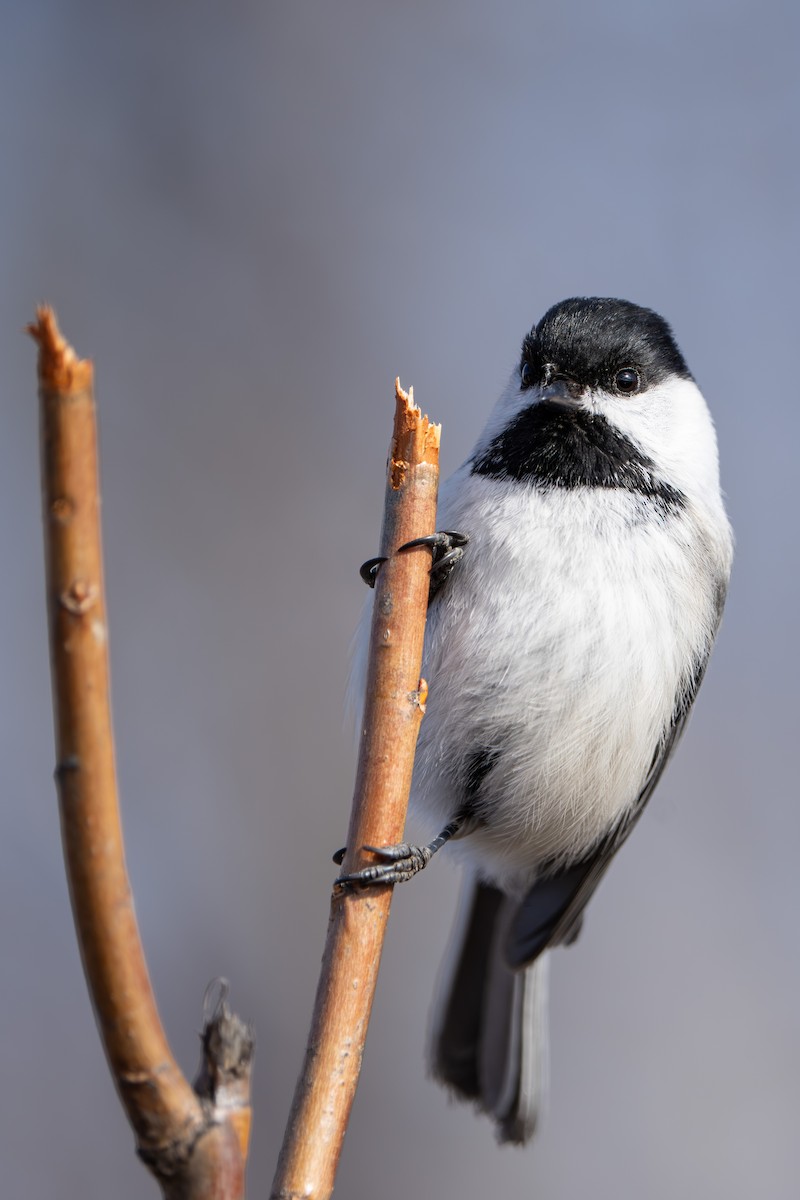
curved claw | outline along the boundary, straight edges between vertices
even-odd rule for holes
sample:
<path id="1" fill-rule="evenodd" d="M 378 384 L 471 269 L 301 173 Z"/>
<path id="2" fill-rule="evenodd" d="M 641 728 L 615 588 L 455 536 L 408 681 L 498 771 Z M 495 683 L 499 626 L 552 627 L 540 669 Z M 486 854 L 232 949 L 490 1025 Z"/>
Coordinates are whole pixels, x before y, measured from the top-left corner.
<path id="1" fill-rule="evenodd" d="M 457 546 L 447 552 L 432 565 L 430 574 L 433 581 L 441 582 L 448 576 L 455 565 L 464 555 L 464 551 L 461 547 Z"/>
<path id="2" fill-rule="evenodd" d="M 397 882 L 397 869 L 395 864 L 387 863 L 367 868 L 341 877 L 335 881 L 338 886 L 366 886 Z"/>
<path id="3" fill-rule="evenodd" d="M 469 535 L 450 530 L 443 530 L 427 536 L 414 539 L 404 544 L 398 549 L 398 553 L 417 547 L 426 546 L 436 549 L 441 548 L 448 550 L 466 545 L 469 541 Z"/>
<path id="4" fill-rule="evenodd" d="M 406 843 L 399 844 L 381 847 L 365 844 L 363 849 L 383 858 L 386 862 L 393 863 L 410 856 L 416 848 Z"/>
<path id="5" fill-rule="evenodd" d="M 364 562 L 359 569 L 359 573 L 361 578 L 370 588 L 374 588 L 378 573 L 381 566 L 386 560 L 386 556 L 378 556 Z"/>

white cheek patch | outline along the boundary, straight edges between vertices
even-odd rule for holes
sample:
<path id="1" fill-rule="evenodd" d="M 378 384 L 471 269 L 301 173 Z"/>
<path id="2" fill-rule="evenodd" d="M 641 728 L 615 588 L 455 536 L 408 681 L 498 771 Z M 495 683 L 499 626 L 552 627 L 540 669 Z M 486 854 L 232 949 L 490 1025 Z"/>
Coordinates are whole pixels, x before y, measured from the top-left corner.
<path id="1" fill-rule="evenodd" d="M 644 451 L 653 462 L 659 475 L 681 491 L 720 512 L 718 455 L 714 427 L 704 398 L 692 380 L 674 376 L 638 395 L 628 398 L 597 392 L 595 396 L 596 410 Z"/>

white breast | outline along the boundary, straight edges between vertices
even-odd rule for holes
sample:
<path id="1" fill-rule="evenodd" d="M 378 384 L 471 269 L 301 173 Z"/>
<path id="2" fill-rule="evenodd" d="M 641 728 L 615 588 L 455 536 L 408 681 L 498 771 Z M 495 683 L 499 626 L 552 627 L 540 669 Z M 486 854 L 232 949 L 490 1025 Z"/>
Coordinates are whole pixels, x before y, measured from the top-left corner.
<path id="1" fill-rule="evenodd" d="M 543 860 L 578 858 L 636 802 L 682 685 L 714 635 L 716 581 L 702 522 L 691 509 L 661 518 L 672 523 L 674 537 L 642 517 L 642 499 L 622 490 L 582 489 L 542 493 L 525 486 L 471 475 L 467 464 L 443 487 L 438 525 L 470 533 L 467 553 L 428 616 L 423 672 L 431 690 L 420 736 L 411 800 L 435 832 L 457 812 L 464 799 L 464 780 L 474 755 L 486 751 L 498 754 L 480 792 L 483 827 L 458 844 L 483 872 L 507 883 L 524 882 Z"/>

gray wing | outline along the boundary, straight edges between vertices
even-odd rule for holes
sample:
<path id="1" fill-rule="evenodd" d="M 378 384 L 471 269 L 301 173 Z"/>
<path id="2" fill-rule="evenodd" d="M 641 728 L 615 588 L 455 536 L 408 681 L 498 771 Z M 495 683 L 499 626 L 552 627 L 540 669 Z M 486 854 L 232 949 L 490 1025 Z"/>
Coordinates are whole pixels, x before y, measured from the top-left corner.
<path id="1" fill-rule="evenodd" d="M 538 880 L 520 903 L 511 923 L 505 946 L 506 961 L 514 969 L 530 964 L 547 948 L 559 944 L 570 944 L 579 934 L 585 907 L 608 868 L 613 857 L 629 836 L 654 790 L 682 733 L 705 671 L 710 651 L 710 643 L 707 653 L 697 664 L 686 684 L 681 688 L 669 727 L 657 747 L 651 767 L 637 801 L 621 823 L 614 827 L 585 858 Z"/>

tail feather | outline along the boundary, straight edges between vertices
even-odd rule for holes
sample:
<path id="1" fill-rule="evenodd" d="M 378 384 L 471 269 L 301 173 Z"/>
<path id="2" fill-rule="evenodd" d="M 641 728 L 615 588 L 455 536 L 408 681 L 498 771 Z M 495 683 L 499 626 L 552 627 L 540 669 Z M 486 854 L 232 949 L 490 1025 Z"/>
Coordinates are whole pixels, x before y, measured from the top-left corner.
<path id="1" fill-rule="evenodd" d="M 543 1107 L 547 1083 L 547 970 L 546 955 L 523 970 L 513 971 L 506 964 L 503 949 L 512 915 L 512 904 L 494 887 L 478 883 L 467 892 L 460 929 L 454 940 L 449 966 L 433 1012 L 431 1045 L 432 1074 L 462 1098 L 470 1099 L 495 1119 L 499 1140 L 524 1144 L 532 1136 Z"/>
<path id="2" fill-rule="evenodd" d="M 434 1076 L 465 1098 L 478 1099 L 481 1093 L 479 1062 L 482 1032 L 484 1000 L 489 978 L 487 968 L 495 932 L 496 919 L 504 898 L 501 892 L 488 886 L 480 885 L 473 890 L 465 889 L 462 895 L 461 911 L 442 973 L 442 985 L 433 1007 L 430 1044 L 431 1067 Z"/>

